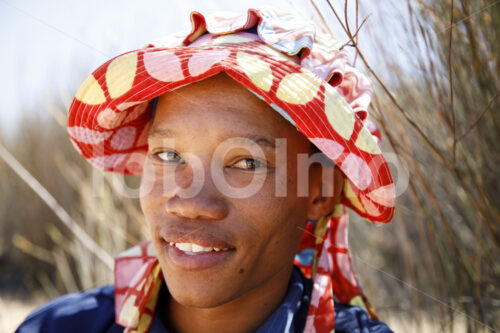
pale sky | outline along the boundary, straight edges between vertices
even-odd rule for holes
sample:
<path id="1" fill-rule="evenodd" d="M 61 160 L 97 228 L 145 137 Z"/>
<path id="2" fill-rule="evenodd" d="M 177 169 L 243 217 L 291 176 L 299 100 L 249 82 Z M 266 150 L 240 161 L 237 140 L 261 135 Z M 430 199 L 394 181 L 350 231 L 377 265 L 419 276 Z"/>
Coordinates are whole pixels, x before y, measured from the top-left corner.
<path id="1" fill-rule="evenodd" d="M 0 0 L 0 61 L 2 65 L 0 78 L 0 130 L 9 132 L 16 129 L 19 114 L 28 112 L 39 112 L 50 116 L 50 103 L 60 100 L 68 107 L 74 94 L 85 77 L 110 58 L 124 52 L 141 47 L 149 41 L 170 33 L 190 28 L 189 13 L 193 10 L 203 11 L 210 10 L 223 10 L 241 12 L 252 6 L 268 4 L 268 0 L 174 0 L 147 0 L 143 1 L 117 0 L 56 1 L 52 0 Z M 306 17 L 312 17 L 313 9 L 309 0 L 273 0 L 273 6 L 297 12 Z M 370 8 L 372 28 L 383 18 L 390 19 L 391 14 L 397 16 L 397 11 L 391 9 L 390 0 L 385 0 L 387 5 Z M 325 1 L 315 0 L 319 7 L 325 12 L 331 27 L 338 39 L 342 41 L 346 39 L 332 15 Z M 398 39 L 397 33 L 387 37 L 387 43 Z M 343 3 L 337 2 L 342 10 Z"/>

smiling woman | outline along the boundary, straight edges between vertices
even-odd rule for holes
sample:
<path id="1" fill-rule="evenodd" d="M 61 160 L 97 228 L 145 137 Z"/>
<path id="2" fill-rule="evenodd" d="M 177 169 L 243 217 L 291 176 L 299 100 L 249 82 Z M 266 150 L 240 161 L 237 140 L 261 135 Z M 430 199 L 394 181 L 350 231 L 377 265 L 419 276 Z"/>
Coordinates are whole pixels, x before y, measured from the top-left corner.
<path id="1" fill-rule="evenodd" d="M 379 321 L 363 294 L 352 269 L 346 241 L 347 215 L 344 204 L 372 222 L 384 223 L 390 221 L 394 208 L 394 186 L 388 167 L 367 124 L 370 87 L 365 77 L 348 65 L 336 42 L 329 39 L 311 23 L 298 20 L 283 12 L 267 8 L 260 10 L 251 9 L 244 15 L 192 15 L 193 29 L 187 37 L 173 37 L 111 59 L 87 78 L 77 93 L 69 112 L 68 131 L 77 150 L 95 166 L 108 171 L 141 175 L 140 203 L 149 227 L 152 240 L 126 252 L 116 259 L 114 290 L 107 287 L 58 299 L 31 315 L 19 329 L 74 330 L 112 332 L 124 329 L 128 332 L 316 332 L 372 330 L 389 333 L 389 328 Z"/>

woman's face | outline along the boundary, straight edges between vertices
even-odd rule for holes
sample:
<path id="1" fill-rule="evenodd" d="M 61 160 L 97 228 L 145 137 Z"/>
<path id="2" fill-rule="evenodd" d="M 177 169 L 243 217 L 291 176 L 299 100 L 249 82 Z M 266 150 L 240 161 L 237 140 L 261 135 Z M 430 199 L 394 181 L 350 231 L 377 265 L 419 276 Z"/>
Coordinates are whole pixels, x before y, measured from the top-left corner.
<path id="1" fill-rule="evenodd" d="M 150 229 L 152 238 L 170 293 L 177 302 L 186 306 L 213 307 L 230 302 L 257 288 L 263 287 L 273 279 L 282 277 L 287 284 L 294 256 L 307 220 L 307 196 L 300 196 L 308 188 L 299 188 L 297 178 L 298 167 L 297 154 L 309 154 L 310 142 L 279 114 L 250 92 L 225 74 L 220 74 L 169 93 L 160 98 L 148 139 L 149 149 L 141 184 L 141 205 Z M 275 139 L 286 139 L 286 148 L 282 149 L 284 143 Z M 286 163 L 280 163 L 284 151 Z M 283 196 L 283 185 L 287 189 Z"/>

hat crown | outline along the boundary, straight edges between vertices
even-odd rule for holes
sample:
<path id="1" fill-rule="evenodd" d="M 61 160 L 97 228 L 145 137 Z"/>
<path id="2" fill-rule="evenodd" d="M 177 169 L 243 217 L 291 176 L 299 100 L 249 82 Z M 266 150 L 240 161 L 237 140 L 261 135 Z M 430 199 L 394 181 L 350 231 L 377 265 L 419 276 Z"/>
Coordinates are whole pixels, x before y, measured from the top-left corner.
<path id="1" fill-rule="evenodd" d="M 206 34 L 217 35 L 240 34 L 244 31 L 250 31 L 269 47 L 289 57 L 304 68 L 309 70 L 336 88 L 338 93 L 342 96 L 360 118 L 369 125 L 370 131 L 376 141 L 380 142 L 380 131 L 368 119 L 368 107 L 371 101 L 372 87 L 367 77 L 349 64 L 348 56 L 334 36 L 320 28 L 312 21 L 303 19 L 282 10 L 268 6 L 257 9 L 250 9 L 244 14 L 224 11 L 214 11 L 204 14 L 195 11 L 191 13 L 192 31 L 170 34 L 147 45 L 151 47 L 170 47 L 198 45 L 200 39 L 206 38 Z"/>

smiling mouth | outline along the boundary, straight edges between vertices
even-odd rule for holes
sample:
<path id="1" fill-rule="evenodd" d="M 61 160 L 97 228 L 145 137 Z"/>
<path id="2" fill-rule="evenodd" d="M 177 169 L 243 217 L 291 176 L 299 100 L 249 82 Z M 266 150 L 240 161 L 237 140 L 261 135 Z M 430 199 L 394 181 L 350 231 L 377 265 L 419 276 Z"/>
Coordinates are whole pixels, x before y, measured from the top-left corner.
<path id="1" fill-rule="evenodd" d="M 212 269 L 226 263 L 234 257 L 236 253 L 236 248 L 228 247 L 221 247 L 229 245 L 215 244 L 204 244 L 207 245 L 213 245 L 211 246 L 203 246 L 199 244 L 190 242 L 166 242 L 165 252 L 167 260 L 180 270 L 185 271 L 195 271 L 200 272 L 207 269 Z"/>
<path id="2" fill-rule="evenodd" d="M 222 267 L 220 265 L 225 265 L 230 261 L 239 258 L 236 244 L 229 240 L 237 239 L 231 233 L 225 230 L 217 229 L 210 225 L 206 224 L 201 224 L 197 225 L 193 223 L 188 225 L 164 224 L 162 229 L 159 230 L 159 240 L 163 243 L 164 258 L 172 270 L 187 271 L 195 271 L 200 272 Z"/>
<path id="3" fill-rule="evenodd" d="M 178 249 L 188 255 L 195 255 L 208 253 L 213 252 L 228 251 L 232 249 L 228 248 L 208 247 L 193 243 L 185 243 L 187 242 L 179 243 L 169 242 L 169 245 Z"/>

